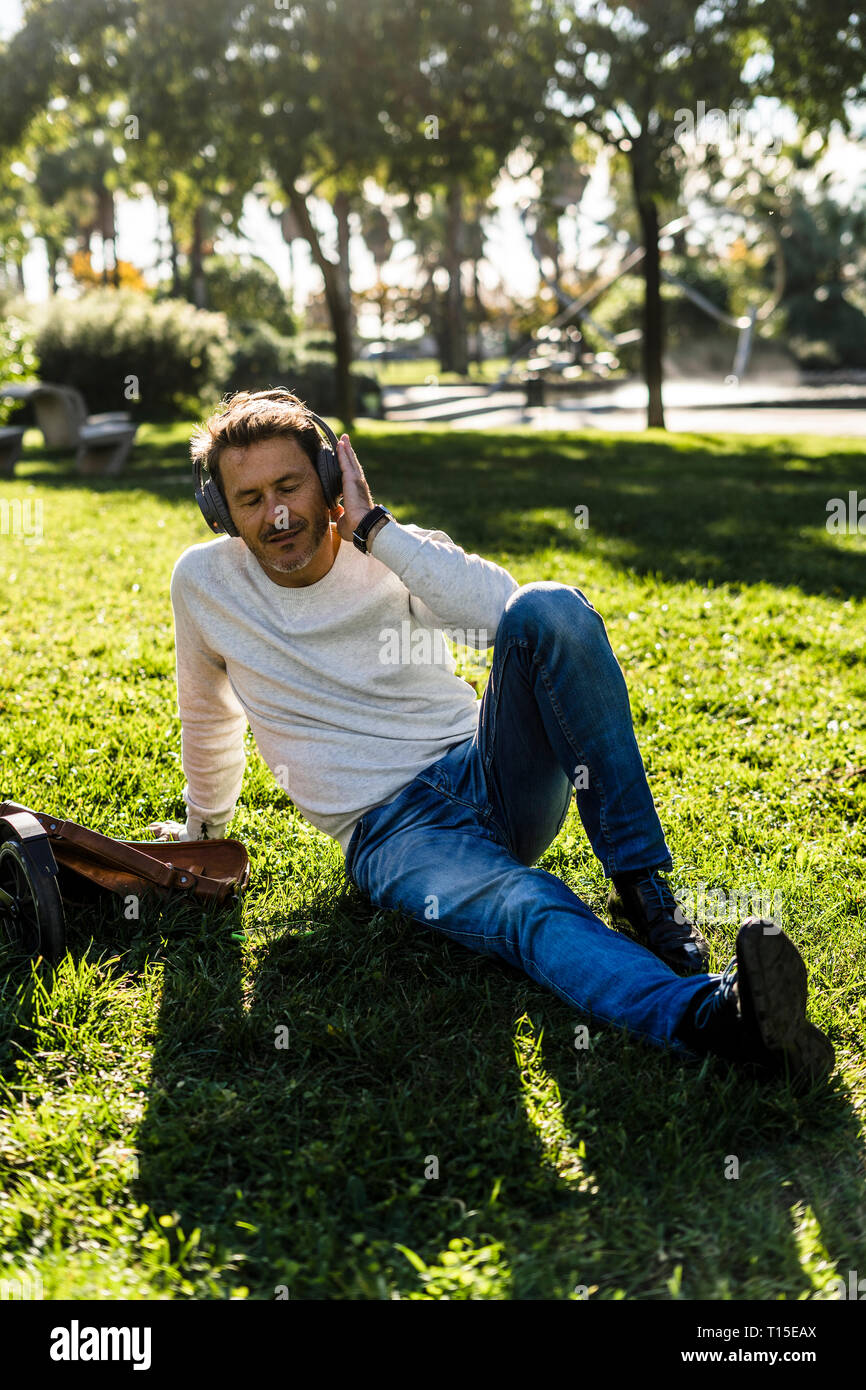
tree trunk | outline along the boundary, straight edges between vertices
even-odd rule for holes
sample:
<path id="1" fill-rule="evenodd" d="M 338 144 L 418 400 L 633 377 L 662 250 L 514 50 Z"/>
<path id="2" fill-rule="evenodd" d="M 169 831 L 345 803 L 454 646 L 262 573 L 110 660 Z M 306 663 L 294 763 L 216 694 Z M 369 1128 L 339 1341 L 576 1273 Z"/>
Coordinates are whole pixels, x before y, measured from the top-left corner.
<path id="1" fill-rule="evenodd" d="M 351 326 L 351 301 L 338 291 L 335 295 L 326 290 L 326 296 L 331 316 L 335 339 L 336 365 L 336 412 L 346 430 L 351 427 L 355 415 L 354 382 L 351 372 L 353 357 L 353 338 Z"/>
<path id="2" fill-rule="evenodd" d="M 198 205 L 194 214 L 190 263 L 191 261 L 191 285 L 192 301 L 197 308 L 202 309 L 206 308 L 206 285 L 203 267 L 203 212 L 202 205 Z"/>
<path id="3" fill-rule="evenodd" d="M 474 357 L 476 364 L 480 369 L 484 360 L 482 337 L 482 323 L 484 316 L 484 309 L 480 295 L 480 287 L 478 271 L 479 263 L 477 259 L 473 261 L 473 292 L 475 327 L 475 348 Z"/>
<path id="4" fill-rule="evenodd" d="M 166 204 L 166 215 L 169 238 L 169 251 L 171 271 L 171 293 L 173 298 L 182 298 L 182 288 L 179 261 L 179 249 L 176 230 L 170 206 Z"/>
<path id="5" fill-rule="evenodd" d="M 337 223 L 338 266 L 344 296 L 348 303 L 350 331 L 354 334 L 356 330 L 355 312 L 350 289 L 351 280 L 349 254 L 350 240 L 350 226 L 349 222 L 350 202 L 349 195 L 341 191 L 334 197 L 334 211 Z"/>
<path id="6" fill-rule="evenodd" d="M 287 298 L 292 319 L 292 331 L 295 332 L 297 327 L 296 298 L 295 290 L 296 280 L 294 249 L 294 240 L 289 240 L 288 245 L 289 271 L 289 282 Z"/>
<path id="7" fill-rule="evenodd" d="M 429 309 L 430 329 L 436 343 L 440 369 L 442 373 L 452 370 L 450 355 L 450 346 L 445 298 L 437 288 L 432 273 L 428 277 L 426 289 L 429 290 Z"/>
<path id="8" fill-rule="evenodd" d="M 353 423 L 355 415 L 354 382 L 351 372 L 353 357 L 353 339 L 351 323 L 351 297 L 349 283 L 339 264 L 328 259 L 324 254 L 304 196 L 292 185 L 287 191 L 289 201 L 303 235 L 310 246 L 313 257 L 323 276 L 325 296 L 335 340 L 336 366 L 336 413 L 347 431 Z"/>
<path id="9" fill-rule="evenodd" d="M 48 268 L 49 284 L 49 293 L 52 297 L 56 295 L 58 290 L 57 277 L 59 254 L 58 247 L 47 240 L 45 241 Z"/>
<path id="10" fill-rule="evenodd" d="M 652 194 L 645 186 L 640 172 L 639 155 L 632 162 L 633 183 L 644 248 L 643 269 L 645 288 L 643 311 L 643 341 L 642 345 L 644 377 L 648 391 L 647 427 L 665 429 L 662 393 L 664 337 L 663 311 L 660 290 L 659 222 L 657 208 Z"/>
<path id="11" fill-rule="evenodd" d="M 447 228 L 446 265 L 449 275 L 449 285 L 446 297 L 449 352 L 449 363 L 447 368 L 463 376 L 468 375 L 468 357 L 466 335 L 465 310 L 461 278 L 462 254 L 462 193 L 459 181 L 455 180 L 449 188 L 447 199 Z"/>
<path id="12" fill-rule="evenodd" d="M 120 280 L 117 256 L 115 203 L 113 192 L 103 185 L 98 189 L 100 233 L 102 246 L 103 266 L 103 283 L 108 284 L 110 279 L 115 288 L 119 288 Z M 108 251 L 110 246 L 110 266 Z"/>

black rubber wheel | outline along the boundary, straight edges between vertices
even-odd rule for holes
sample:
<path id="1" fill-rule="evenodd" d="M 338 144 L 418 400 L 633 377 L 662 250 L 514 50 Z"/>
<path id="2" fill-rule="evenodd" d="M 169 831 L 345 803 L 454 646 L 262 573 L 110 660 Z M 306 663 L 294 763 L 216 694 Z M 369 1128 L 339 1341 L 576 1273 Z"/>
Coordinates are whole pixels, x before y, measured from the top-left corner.
<path id="1" fill-rule="evenodd" d="M 55 963 L 65 952 L 65 917 L 62 900 L 55 875 L 43 873 L 32 863 L 26 845 L 16 840 L 8 840 L 0 844 L 0 930 L 11 943 L 33 957 L 40 955 L 50 962 Z"/>

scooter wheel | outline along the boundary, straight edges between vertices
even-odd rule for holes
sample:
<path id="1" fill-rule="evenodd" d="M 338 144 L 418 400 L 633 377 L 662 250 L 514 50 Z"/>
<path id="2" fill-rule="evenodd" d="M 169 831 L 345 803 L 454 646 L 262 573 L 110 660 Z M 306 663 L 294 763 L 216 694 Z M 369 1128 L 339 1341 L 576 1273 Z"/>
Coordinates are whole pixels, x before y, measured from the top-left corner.
<path id="1" fill-rule="evenodd" d="M 0 930 L 12 944 L 30 956 L 42 956 L 52 964 L 61 958 L 65 951 L 65 914 L 55 875 L 41 872 L 32 857 L 26 844 L 15 840 L 8 840 L 0 844 Z"/>

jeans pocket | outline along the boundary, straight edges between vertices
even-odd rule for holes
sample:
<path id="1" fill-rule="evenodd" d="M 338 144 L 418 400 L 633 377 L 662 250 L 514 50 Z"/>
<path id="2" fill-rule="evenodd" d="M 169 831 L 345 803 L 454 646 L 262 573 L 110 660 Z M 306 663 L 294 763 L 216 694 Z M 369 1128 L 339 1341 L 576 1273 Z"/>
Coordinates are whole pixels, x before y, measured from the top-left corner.
<path id="1" fill-rule="evenodd" d="M 448 795 L 452 794 L 454 789 L 453 764 L 449 762 L 455 749 L 449 749 L 446 753 L 416 776 L 415 780 L 422 783 L 436 791 Z"/>
<path id="2" fill-rule="evenodd" d="M 444 771 L 440 769 L 437 764 L 417 776 L 415 780 L 426 785 L 434 791 L 448 795 L 451 791 L 450 781 Z"/>

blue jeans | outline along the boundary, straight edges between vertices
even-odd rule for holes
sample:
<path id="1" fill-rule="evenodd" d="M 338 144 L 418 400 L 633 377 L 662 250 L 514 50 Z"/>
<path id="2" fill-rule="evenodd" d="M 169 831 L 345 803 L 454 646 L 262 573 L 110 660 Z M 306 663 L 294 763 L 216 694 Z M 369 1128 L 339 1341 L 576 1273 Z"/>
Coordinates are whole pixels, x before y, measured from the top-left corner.
<path id="1" fill-rule="evenodd" d="M 688 1054 L 675 1030 L 694 995 L 707 992 L 708 976 L 682 978 L 640 944 L 604 924 L 560 879 L 532 865 L 561 830 L 574 789 L 583 826 L 607 876 L 634 869 L 672 866 L 634 734 L 626 685 L 600 616 L 579 590 L 548 581 L 523 586 L 510 597 L 497 633 L 490 678 L 481 705 L 477 732 L 424 770 L 391 801 L 368 812 L 357 825 L 346 852 L 347 877 L 378 907 L 395 909 L 476 951 L 499 956 L 595 1020 L 617 1025 L 657 1045 Z"/>

